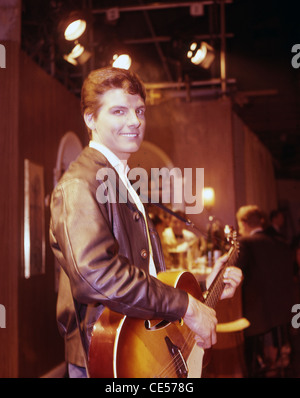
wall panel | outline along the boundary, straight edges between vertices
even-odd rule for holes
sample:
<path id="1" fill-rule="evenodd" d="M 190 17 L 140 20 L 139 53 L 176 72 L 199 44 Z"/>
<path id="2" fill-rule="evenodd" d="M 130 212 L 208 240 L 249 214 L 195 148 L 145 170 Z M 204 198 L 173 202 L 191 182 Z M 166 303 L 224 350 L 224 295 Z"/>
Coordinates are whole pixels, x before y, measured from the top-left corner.
<path id="1" fill-rule="evenodd" d="M 224 223 L 232 224 L 234 220 L 235 198 L 233 168 L 233 150 L 231 116 L 231 105 L 229 100 L 196 101 L 188 102 L 178 99 L 174 99 L 159 105 L 149 107 L 147 111 L 147 124 L 146 139 L 154 143 L 167 153 L 176 167 L 181 168 L 182 172 L 184 168 L 191 168 L 195 174 L 197 168 L 204 168 L 204 185 L 214 187 L 216 200 L 212 213 Z M 198 226 L 205 228 L 209 214 L 205 211 L 199 214 L 189 216 Z"/>
<path id="2" fill-rule="evenodd" d="M 0 304 L 4 305 L 6 310 L 6 328 L 0 328 L 0 377 L 16 377 L 18 366 L 18 310 L 17 306 L 18 292 L 18 275 L 19 255 L 18 257 L 19 238 L 18 185 L 18 108 L 19 78 L 19 44 L 12 42 L 0 42 L 6 47 L 6 68 L 0 68 L 0 182 L 1 186 L 0 205 L 0 234 L 1 238 L 0 249 L 1 253 L 0 268 Z"/>
<path id="3" fill-rule="evenodd" d="M 26 158 L 44 167 L 45 198 L 49 197 L 53 188 L 53 170 L 56 164 L 56 159 L 59 142 L 63 135 L 68 131 L 72 131 L 77 134 L 83 145 L 87 137 L 80 112 L 80 106 L 79 99 L 67 91 L 65 87 L 42 70 L 25 54 L 21 52 L 20 65 L 20 101 L 19 124 L 19 163 L 20 189 L 19 202 L 20 220 L 23 220 L 24 160 Z M 45 274 L 33 276 L 27 280 L 20 275 L 19 284 L 19 377 L 38 377 L 45 373 L 55 366 L 64 359 L 63 342 L 58 333 L 55 316 L 56 298 L 54 275 L 54 258 L 49 244 L 48 235 L 50 212 L 46 202 L 45 211 L 46 262 Z M 20 233 L 22 237 L 23 226 L 21 222 Z M 22 268 L 20 263 L 20 272 Z"/>

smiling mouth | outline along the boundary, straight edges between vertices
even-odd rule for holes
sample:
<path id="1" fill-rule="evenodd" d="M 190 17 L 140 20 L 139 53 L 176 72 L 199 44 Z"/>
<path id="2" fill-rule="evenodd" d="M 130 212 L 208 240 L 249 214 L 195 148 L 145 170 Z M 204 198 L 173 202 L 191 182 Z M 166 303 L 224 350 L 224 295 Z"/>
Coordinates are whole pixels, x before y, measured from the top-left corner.
<path id="1" fill-rule="evenodd" d="M 137 133 L 123 133 L 120 135 L 126 137 L 131 138 L 135 138 L 139 136 L 139 134 Z"/>

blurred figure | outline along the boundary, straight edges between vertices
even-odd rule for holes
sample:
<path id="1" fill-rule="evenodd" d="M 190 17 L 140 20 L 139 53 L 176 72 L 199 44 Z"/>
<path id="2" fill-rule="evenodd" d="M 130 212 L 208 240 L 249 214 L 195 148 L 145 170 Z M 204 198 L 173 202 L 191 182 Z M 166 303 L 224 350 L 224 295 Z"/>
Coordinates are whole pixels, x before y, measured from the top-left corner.
<path id="1" fill-rule="evenodd" d="M 188 268 L 192 267 L 194 261 L 197 255 L 197 250 L 199 247 L 199 239 L 197 235 L 186 228 L 186 224 L 181 220 L 172 215 L 169 226 L 163 230 L 162 235 L 162 244 L 164 252 L 166 264 L 167 268 Z M 179 211 L 174 212 L 180 217 L 185 218 L 185 213 Z"/>
<path id="2" fill-rule="evenodd" d="M 270 221 L 270 225 L 268 225 L 266 229 L 266 233 L 271 236 L 285 241 L 286 239 L 285 234 L 284 236 L 283 230 L 285 223 L 285 219 L 284 212 L 279 209 L 275 209 L 277 210 L 272 210 L 269 217 Z"/>
<path id="3" fill-rule="evenodd" d="M 280 340 L 284 339 L 288 346 L 286 332 L 290 319 L 290 313 L 293 302 L 292 288 L 293 284 L 293 266 L 291 253 L 288 247 L 283 241 L 274 239 L 263 230 L 264 216 L 261 210 L 255 205 L 241 207 L 236 214 L 240 236 L 240 253 L 237 264 L 242 268 L 244 275 L 242 290 L 243 315 L 252 323 L 249 328 L 245 330 L 245 339 L 246 359 L 250 377 L 254 375 L 257 363 L 262 368 L 270 368 L 275 367 L 281 353 L 279 349 L 282 345 Z"/>

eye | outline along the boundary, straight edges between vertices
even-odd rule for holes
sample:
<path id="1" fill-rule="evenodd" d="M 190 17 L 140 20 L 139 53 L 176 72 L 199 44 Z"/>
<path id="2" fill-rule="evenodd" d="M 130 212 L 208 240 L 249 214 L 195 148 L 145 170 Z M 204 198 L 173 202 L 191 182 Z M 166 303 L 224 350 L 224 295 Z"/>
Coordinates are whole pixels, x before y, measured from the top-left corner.
<path id="1" fill-rule="evenodd" d="M 111 112 L 115 115 L 123 115 L 124 114 L 124 110 L 120 109 L 115 109 Z"/>
<path id="2" fill-rule="evenodd" d="M 145 109 L 144 108 L 140 108 L 136 110 L 136 114 L 139 116 L 144 116 L 145 112 Z"/>

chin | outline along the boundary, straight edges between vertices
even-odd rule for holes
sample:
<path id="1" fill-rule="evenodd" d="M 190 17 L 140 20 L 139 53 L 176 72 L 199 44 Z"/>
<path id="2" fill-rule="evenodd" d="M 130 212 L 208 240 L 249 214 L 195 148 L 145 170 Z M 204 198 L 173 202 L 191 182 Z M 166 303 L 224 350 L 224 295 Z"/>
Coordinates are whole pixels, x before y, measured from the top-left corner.
<path id="1" fill-rule="evenodd" d="M 133 153 L 137 152 L 140 148 L 142 141 L 140 140 L 137 142 L 135 142 L 130 145 L 127 146 L 128 150 L 129 153 Z"/>

